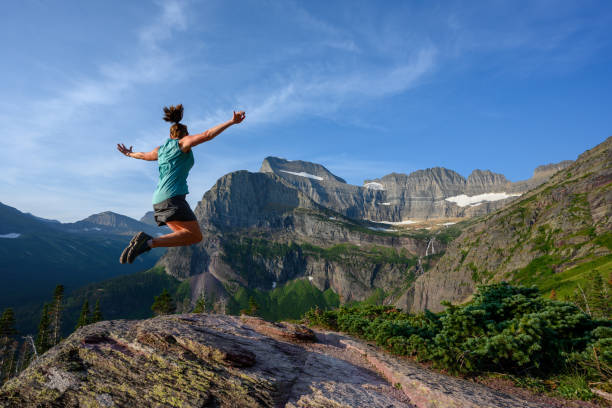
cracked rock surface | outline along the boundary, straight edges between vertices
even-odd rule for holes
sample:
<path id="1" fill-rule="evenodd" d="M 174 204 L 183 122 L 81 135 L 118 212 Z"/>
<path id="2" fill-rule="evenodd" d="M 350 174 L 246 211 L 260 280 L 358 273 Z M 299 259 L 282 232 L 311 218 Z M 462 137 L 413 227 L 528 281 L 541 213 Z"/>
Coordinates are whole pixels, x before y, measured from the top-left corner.
<path id="1" fill-rule="evenodd" d="M 358 364 L 315 345 L 315 333 L 299 325 L 269 323 L 257 318 L 199 314 L 165 316 L 139 321 L 116 320 L 97 323 L 80 329 L 34 362 L 19 376 L 6 383 L 0 391 L 0 406 L 13 407 L 296 407 L 412 407 L 406 396 L 392 387 L 367 364 Z"/>

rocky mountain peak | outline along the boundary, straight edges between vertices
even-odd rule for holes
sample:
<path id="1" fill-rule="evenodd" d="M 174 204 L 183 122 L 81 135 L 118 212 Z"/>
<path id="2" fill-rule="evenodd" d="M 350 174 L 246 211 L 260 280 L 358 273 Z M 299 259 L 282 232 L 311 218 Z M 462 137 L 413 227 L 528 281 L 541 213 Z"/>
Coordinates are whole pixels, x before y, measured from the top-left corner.
<path id="1" fill-rule="evenodd" d="M 476 169 L 468 176 L 466 186 L 466 195 L 475 195 L 496 192 L 505 192 L 509 190 L 511 183 L 504 175 L 487 170 L 482 170 Z"/>
<path id="2" fill-rule="evenodd" d="M 509 181 L 503 174 L 495 173 L 489 170 L 484 170 L 476 169 L 468 176 L 467 180 L 467 184 L 478 185 L 506 185 Z"/>
<path id="3" fill-rule="evenodd" d="M 543 165 L 538 166 L 534 171 L 533 176 L 534 177 L 550 176 L 555 173 L 566 168 L 571 165 L 575 161 L 569 160 L 565 160 L 560 162 Z"/>
<path id="4" fill-rule="evenodd" d="M 138 222 L 138 221 L 129 217 L 116 213 L 110 211 L 107 211 L 92 215 L 78 222 L 87 222 L 93 224 L 112 227 L 126 227 L 131 226 Z"/>
<path id="5" fill-rule="evenodd" d="M 320 181 L 346 183 L 346 181 L 330 172 L 327 168 L 319 164 L 299 160 L 289 161 L 285 159 L 270 156 L 270 157 L 265 158 L 260 169 L 260 172 L 269 173 L 274 173 L 281 177 L 291 180 L 295 180 L 297 177 Z"/>

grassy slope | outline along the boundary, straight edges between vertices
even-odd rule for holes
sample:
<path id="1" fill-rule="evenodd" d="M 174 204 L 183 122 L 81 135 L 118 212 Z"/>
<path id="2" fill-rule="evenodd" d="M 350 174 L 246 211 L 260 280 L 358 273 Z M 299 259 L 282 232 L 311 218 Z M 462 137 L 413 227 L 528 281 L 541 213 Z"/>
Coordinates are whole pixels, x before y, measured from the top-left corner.
<path id="1" fill-rule="evenodd" d="M 287 320 L 289 319 L 293 320 L 301 318 L 303 314 L 312 308 L 317 307 L 323 310 L 334 308 L 340 305 L 339 297 L 330 288 L 324 291 L 320 291 L 306 279 L 298 279 L 266 292 L 258 289 L 252 290 L 245 288 L 240 288 L 234 295 L 232 300 L 228 305 L 228 312 L 232 314 L 239 314 L 241 310 L 247 309 L 249 305 L 249 300 L 252 296 L 259 307 L 257 315 L 271 321 Z"/>

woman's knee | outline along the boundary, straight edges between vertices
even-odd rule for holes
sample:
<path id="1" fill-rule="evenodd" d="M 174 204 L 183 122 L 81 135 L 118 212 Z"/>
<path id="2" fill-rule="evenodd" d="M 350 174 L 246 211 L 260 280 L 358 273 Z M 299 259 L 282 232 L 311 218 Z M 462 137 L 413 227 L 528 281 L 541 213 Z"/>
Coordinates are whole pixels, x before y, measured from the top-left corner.
<path id="1" fill-rule="evenodd" d="M 192 244 L 198 243 L 202 241 L 203 237 L 201 231 L 197 230 L 199 231 L 192 231 L 190 239 Z"/>

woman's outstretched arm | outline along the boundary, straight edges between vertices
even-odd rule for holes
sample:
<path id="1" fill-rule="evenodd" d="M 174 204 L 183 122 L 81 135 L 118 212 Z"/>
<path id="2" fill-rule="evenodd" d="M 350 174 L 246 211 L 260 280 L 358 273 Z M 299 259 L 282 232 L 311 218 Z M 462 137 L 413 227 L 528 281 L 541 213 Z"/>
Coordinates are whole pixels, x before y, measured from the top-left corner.
<path id="1" fill-rule="evenodd" d="M 235 112 L 234 110 L 232 119 L 209 129 L 204 132 L 199 134 L 189 135 L 184 137 L 179 140 L 179 144 L 182 151 L 186 152 L 193 147 L 204 142 L 211 140 L 221 133 L 230 126 L 240 123 L 244 120 L 246 115 L 244 111 Z"/>
<path id="2" fill-rule="evenodd" d="M 149 152 L 132 152 L 132 146 L 128 149 L 122 144 L 117 144 L 117 149 L 123 154 L 127 156 L 132 158 L 145 160 L 150 161 L 156 161 L 158 158 L 158 154 L 159 146 L 153 150 Z"/>

